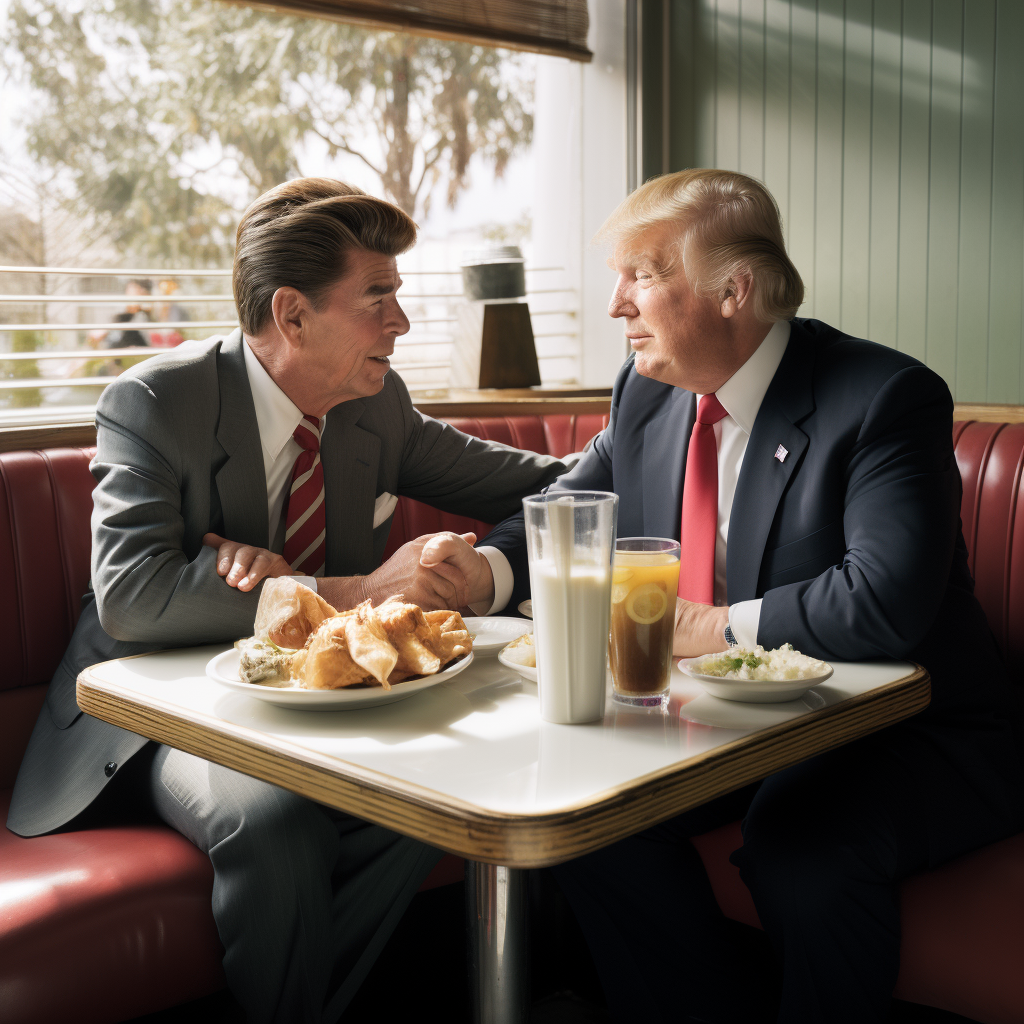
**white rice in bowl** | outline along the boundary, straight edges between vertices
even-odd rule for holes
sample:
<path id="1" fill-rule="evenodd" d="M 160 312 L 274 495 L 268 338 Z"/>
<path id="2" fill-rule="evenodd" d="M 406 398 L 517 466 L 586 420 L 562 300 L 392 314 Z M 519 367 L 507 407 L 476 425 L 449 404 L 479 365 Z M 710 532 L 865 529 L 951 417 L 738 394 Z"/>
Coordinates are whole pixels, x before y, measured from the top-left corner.
<path id="1" fill-rule="evenodd" d="M 767 651 L 761 646 L 752 647 L 736 646 L 721 654 L 710 655 L 693 665 L 693 670 L 701 674 L 726 679 L 764 681 L 780 681 L 813 678 L 829 672 L 829 664 L 796 651 L 790 643 L 776 649 Z"/>

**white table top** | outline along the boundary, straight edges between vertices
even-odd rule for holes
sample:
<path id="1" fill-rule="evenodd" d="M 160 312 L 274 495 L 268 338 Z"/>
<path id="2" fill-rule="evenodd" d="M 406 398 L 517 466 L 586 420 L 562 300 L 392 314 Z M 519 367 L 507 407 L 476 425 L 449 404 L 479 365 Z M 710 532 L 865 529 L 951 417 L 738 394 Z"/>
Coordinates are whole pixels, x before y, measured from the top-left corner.
<path id="1" fill-rule="evenodd" d="M 648 824 L 764 775 L 912 714 L 928 703 L 928 675 L 909 663 L 836 664 L 834 676 L 795 702 L 772 705 L 741 704 L 710 697 L 697 684 L 674 669 L 671 700 L 666 710 L 635 709 L 608 702 L 604 721 L 574 726 L 541 723 L 535 686 L 491 658 L 480 658 L 459 676 L 394 704 L 360 710 L 295 712 L 230 691 L 205 677 L 206 662 L 225 647 L 205 647 L 166 652 L 105 663 L 86 671 L 79 681 L 79 704 L 96 716 L 270 780 L 416 835 L 416 827 L 377 809 L 383 795 L 415 806 L 418 814 L 432 809 L 471 822 L 502 826 L 577 822 L 603 807 L 612 818 L 624 812 L 622 797 L 633 794 L 647 809 L 632 808 Z M 494 859 L 470 848 L 468 827 L 466 843 L 424 831 L 421 837 L 480 859 Z M 652 794 L 690 774 L 692 794 L 678 789 L 666 804 Z M 560 861 L 549 843 L 544 857 L 535 849 L 533 863 Z M 258 747 L 260 764 L 239 759 Z M 307 770 L 318 779 L 299 783 L 295 776 Z M 287 761 L 280 774 L 271 761 Z M 611 831 L 628 835 L 621 822 Z"/>

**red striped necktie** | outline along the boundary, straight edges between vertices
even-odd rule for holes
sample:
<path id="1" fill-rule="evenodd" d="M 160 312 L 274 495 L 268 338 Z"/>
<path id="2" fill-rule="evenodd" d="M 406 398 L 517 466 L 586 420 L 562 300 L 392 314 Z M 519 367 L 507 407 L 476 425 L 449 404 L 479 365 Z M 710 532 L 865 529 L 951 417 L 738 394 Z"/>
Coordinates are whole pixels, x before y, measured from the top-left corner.
<path id="1" fill-rule="evenodd" d="M 681 534 L 681 561 L 678 594 L 682 599 L 708 605 L 714 605 L 715 552 L 718 523 L 718 454 L 714 425 L 728 414 L 714 394 L 701 396 L 695 422 L 689 443 L 683 490 Z"/>
<path id="2" fill-rule="evenodd" d="M 296 459 L 293 469 L 286 513 L 286 529 L 283 556 L 295 572 L 310 576 L 322 576 L 325 568 L 325 530 L 326 526 L 323 471 L 320 456 L 320 420 L 305 414 L 292 435 L 303 450 Z"/>

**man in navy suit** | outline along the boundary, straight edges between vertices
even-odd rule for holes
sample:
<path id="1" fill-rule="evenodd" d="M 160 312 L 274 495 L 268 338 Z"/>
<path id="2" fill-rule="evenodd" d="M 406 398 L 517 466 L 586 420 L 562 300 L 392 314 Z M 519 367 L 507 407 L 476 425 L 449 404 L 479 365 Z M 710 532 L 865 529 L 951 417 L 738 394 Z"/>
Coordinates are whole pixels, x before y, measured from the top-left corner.
<path id="1" fill-rule="evenodd" d="M 1022 828 L 1022 776 L 1018 706 L 974 590 L 959 520 L 961 482 L 951 442 L 952 400 L 936 373 L 893 349 L 849 337 L 819 321 L 794 318 L 804 287 L 785 250 L 777 206 L 763 185 L 738 173 L 692 169 L 653 180 L 627 198 L 603 229 L 618 277 L 608 313 L 623 319 L 633 352 L 614 384 L 610 425 L 555 489 L 615 491 L 620 497 L 618 535 L 682 538 L 683 562 L 675 641 L 676 655 L 699 655 L 738 643 L 772 648 L 788 642 L 808 655 L 831 660 L 903 659 L 920 662 L 932 675 L 931 707 L 906 722 L 817 757 L 555 871 L 587 935 L 614 1015 L 621 1020 L 751 1021 L 757 1012 L 691 837 L 744 815 L 744 846 L 734 855 L 783 968 L 780 1022 L 884 1021 L 899 968 L 900 923 L 897 886 L 900 879 Z M 521 515 L 498 526 L 487 539 L 508 558 L 512 606 L 527 595 L 529 583 Z"/>

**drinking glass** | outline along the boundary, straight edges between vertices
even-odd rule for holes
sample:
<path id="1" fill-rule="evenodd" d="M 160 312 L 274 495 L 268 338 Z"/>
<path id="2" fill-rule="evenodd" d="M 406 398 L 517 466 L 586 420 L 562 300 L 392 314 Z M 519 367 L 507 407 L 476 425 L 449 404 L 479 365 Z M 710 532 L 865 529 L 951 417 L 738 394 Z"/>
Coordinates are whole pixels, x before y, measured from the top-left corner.
<path id="1" fill-rule="evenodd" d="M 615 544 L 618 496 L 610 492 L 560 491 L 523 499 L 533 606 L 533 616 L 541 716 L 544 721 L 563 724 L 579 724 L 603 718 L 605 704 L 612 555 Z"/>
<path id="2" fill-rule="evenodd" d="M 644 706 L 661 705 L 668 699 L 680 560 L 680 542 L 662 538 L 618 538 L 615 551 L 612 582 L 609 652 L 613 684 L 613 699 L 620 703 Z"/>

